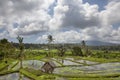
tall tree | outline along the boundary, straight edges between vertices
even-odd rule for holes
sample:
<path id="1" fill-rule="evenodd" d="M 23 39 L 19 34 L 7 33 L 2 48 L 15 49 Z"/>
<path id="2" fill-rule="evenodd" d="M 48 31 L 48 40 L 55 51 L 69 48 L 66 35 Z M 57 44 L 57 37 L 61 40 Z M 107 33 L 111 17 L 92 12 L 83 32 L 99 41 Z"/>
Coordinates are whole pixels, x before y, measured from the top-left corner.
<path id="1" fill-rule="evenodd" d="M 82 48 L 85 48 L 86 46 L 86 44 L 84 40 L 81 42 Z"/>
<path id="2" fill-rule="evenodd" d="M 63 57 L 66 51 L 65 47 L 61 45 L 58 49 L 58 56 Z"/>
<path id="3" fill-rule="evenodd" d="M 4 60 L 7 64 L 7 57 L 10 57 L 13 52 L 14 54 L 15 49 L 13 45 L 6 39 L 4 38 L 5 39 L 1 39 L 0 42 L 0 53 L 1 57 L 0 55 L 1 59 L 5 59 Z"/>
<path id="4" fill-rule="evenodd" d="M 53 39 L 52 35 L 48 35 L 48 44 L 50 44 L 53 40 Z"/>
<path id="5" fill-rule="evenodd" d="M 8 43 L 8 40 L 4 38 L 5 39 L 1 39 L 0 42 L 1 44 L 5 44 Z"/>
<path id="6" fill-rule="evenodd" d="M 86 44 L 84 40 L 81 42 L 82 48 L 84 51 L 84 56 L 88 56 L 91 55 L 91 51 L 88 49 L 88 45 L 87 47 Z"/>
<path id="7" fill-rule="evenodd" d="M 53 40 L 53 39 L 52 35 L 48 35 L 48 50 L 49 48 L 48 56 L 50 56 L 50 45 Z"/>
<path id="8" fill-rule="evenodd" d="M 81 47 L 76 46 L 72 48 L 72 54 L 76 56 L 83 56 L 83 54 L 81 48 Z"/>
<path id="9" fill-rule="evenodd" d="M 23 56 L 24 46 L 23 41 L 23 37 L 18 36 L 17 39 L 19 43 L 19 48 L 20 52 L 18 58 L 19 56 L 20 62 L 20 68 L 24 67 L 22 65 Z"/>

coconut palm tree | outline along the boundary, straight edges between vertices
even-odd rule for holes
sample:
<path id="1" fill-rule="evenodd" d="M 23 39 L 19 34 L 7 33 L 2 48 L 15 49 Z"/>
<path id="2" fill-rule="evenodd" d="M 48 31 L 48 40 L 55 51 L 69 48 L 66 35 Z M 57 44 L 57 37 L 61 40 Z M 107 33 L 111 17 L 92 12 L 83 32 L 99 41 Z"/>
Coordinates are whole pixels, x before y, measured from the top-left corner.
<path id="1" fill-rule="evenodd" d="M 91 51 L 89 50 L 87 44 L 86 46 L 86 42 L 84 40 L 81 42 L 82 48 L 84 51 L 84 56 L 88 56 L 91 55 Z"/>
<path id="2" fill-rule="evenodd" d="M 48 56 L 50 56 L 50 45 L 53 40 L 53 39 L 52 35 L 48 35 L 48 50 L 49 48 Z"/>
<path id="3" fill-rule="evenodd" d="M 86 44 L 84 40 L 81 42 L 82 48 L 86 48 Z"/>
<path id="4" fill-rule="evenodd" d="M 48 44 L 50 44 L 53 40 L 53 39 L 52 35 L 48 35 Z"/>
<path id="5" fill-rule="evenodd" d="M 23 41 L 23 37 L 18 36 L 17 39 L 19 43 L 19 47 L 20 53 L 19 54 L 20 64 L 20 68 L 22 68 L 22 62 L 23 56 L 24 46 Z"/>

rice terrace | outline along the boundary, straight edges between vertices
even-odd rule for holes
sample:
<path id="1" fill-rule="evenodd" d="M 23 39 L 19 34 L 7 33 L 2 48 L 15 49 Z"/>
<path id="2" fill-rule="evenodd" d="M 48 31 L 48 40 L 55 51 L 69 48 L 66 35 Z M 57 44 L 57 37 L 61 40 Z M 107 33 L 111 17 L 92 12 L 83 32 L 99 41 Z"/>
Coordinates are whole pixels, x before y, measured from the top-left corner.
<path id="1" fill-rule="evenodd" d="M 120 1 L 118 0 L 0 0 L 0 80 L 120 80 L 120 13 Z"/>

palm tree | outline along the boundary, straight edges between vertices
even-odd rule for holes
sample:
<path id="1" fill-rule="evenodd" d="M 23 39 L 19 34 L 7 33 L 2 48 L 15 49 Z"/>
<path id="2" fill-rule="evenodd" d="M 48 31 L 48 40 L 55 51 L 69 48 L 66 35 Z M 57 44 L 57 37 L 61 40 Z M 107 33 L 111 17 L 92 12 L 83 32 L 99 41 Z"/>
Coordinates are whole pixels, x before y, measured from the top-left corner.
<path id="1" fill-rule="evenodd" d="M 86 42 L 84 40 L 81 42 L 82 48 L 84 51 L 84 56 L 88 56 L 91 55 L 91 51 L 89 50 L 87 44 L 86 46 Z"/>
<path id="2" fill-rule="evenodd" d="M 58 56 L 63 57 L 66 51 L 65 46 L 64 48 L 64 44 L 63 46 L 61 45 L 58 49 L 59 53 L 58 51 Z"/>
<path id="3" fill-rule="evenodd" d="M 84 40 L 81 42 L 82 48 L 85 48 L 86 46 L 86 44 Z"/>
<path id="4" fill-rule="evenodd" d="M 48 56 L 50 56 L 50 45 L 53 40 L 53 39 L 52 35 L 48 35 L 48 46 L 49 52 Z"/>
<path id="5" fill-rule="evenodd" d="M 19 47 L 20 53 L 19 54 L 20 64 L 20 68 L 22 68 L 22 62 L 23 56 L 24 46 L 23 41 L 23 37 L 18 36 L 17 39 L 19 42 Z"/>
<path id="6" fill-rule="evenodd" d="M 50 44 L 53 40 L 53 39 L 52 35 L 48 35 L 48 44 Z"/>

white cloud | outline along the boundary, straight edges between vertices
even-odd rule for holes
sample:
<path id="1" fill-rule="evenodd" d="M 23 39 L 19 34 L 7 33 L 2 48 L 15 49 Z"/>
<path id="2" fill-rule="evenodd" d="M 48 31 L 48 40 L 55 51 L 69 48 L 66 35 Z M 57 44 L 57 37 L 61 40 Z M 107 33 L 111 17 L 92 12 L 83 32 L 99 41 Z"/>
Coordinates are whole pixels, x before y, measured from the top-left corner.
<path id="1" fill-rule="evenodd" d="M 46 42 L 47 33 L 44 32 L 50 31 L 55 39 L 55 42 L 78 42 L 81 40 L 99 40 L 104 41 L 115 42 L 120 43 L 120 25 L 117 26 L 117 29 L 113 28 L 115 24 L 119 24 L 120 20 L 120 11 L 119 9 L 120 5 L 120 1 L 118 0 L 111 0 L 107 1 L 110 2 L 105 6 L 105 10 L 100 11 L 98 10 L 100 6 L 96 5 L 98 4 L 92 5 L 91 5 L 88 3 L 83 3 L 83 0 L 58 0 L 55 2 L 56 0 L 18 0 L 20 1 L 12 0 L 0 0 L 0 37 L 16 37 L 17 35 L 28 36 L 35 35 L 39 33 L 43 32 L 46 34 L 41 35 L 37 40 L 41 40 L 45 42 Z M 49 7 L 52 6 L 53 10 L 53 15 L 50 15 L 49 12 L 52 11 Z M 59 32 L 54 32 L 57 30 Z M 54 2 L 56 5 L 53 5 Z M 66 29 L 67 27 L 67 30 L 63 30 Z M 62 30 L 61 32 L 59 31 Z"/>
<path id="2" fill-rule="evenodd" d="M 36 41 L 39 43 L 48 43 L 47 39 L 48 35 L 44 34 L 46 35 L 43 35 L 39 37 L 38 37 Z"/>
<path id="3" fill-rule="evenodd" d="M 96 5 L 91 5 L 87 3 L 83 4 L 82 1 L 83 0 L 69 0 L 71 1 L 65 0 L 58 0 L 57 5 L 54 9 L 54 15 L 50 22 L 50 24 L 55 25 L 55 27 L 61 28 L 62 27 L 71 27 L 71 26 L 75 27 L 84 28 L 88 27 L 99 26 L 99 17 L 98 6 Z"/>
<path id="4" fill-rule="evenodd" d="M 58 32 L 52 33 L 52 34 L 54 41 L 52 42 L 57 43 L 74 43 L 78 42 L 78 43 L 82 40 L 88 40 L 89 38 L 89 36 L 82 33 L 78 31 L 72 30 L 63 32 Z M 49 35 L 46 34 L 41 36 L 37 39 L 38 42 L 42 41 L 43 43 L 47 43 L 47 36 Z"/>
<path id="5" fill-rule="evenodd" d="M 63 43 L 61 42 L 66 43 L 68 42 L 68 43 L 72 42 L 76 42 L 77 40 L 77 43 L 80 39 L 80 33 L 76 32 L 78 31 L 74 31 L 70 30 L 72 31 L 61 32 L 54 35 L 53 35 L 55 39 L 55 42 L 60 42 Z"/>
<path id="6" fill-rule="evenodd" d="M 6 31 L 8 31 L 10 36 L 13 37 L 15 37 L 15 35 L 29 35 L 38 33 L 42 31 L 48 30 L 49 28 L 48 23 L 51 18 L 51 17 L 48 13 L 49 6 L 55 1 L 53 0 L 48 0 L 50 1 L 46 0 L 22 0 L 18 1 L 14 0 L 3 0 L 5 1 L 0 1 L 0 19 L 1 17 L 0 23 L 0 27 L 2 27 L 3 25 L 2 21 L 3 22 L 5 22 L 3 23 L 7 25 L 4 25 L 5 28 L 6 26 Z M 19 24 L 16 27 L 12 25 L 16 24 L 14 23 Z"/>
<path id="7" fill-rule="evenodd" d="M 120 0 L 119 2 L 113 1 L 112 1 L 108 3 L 109 4 L 105 6 L 106 9 L 102 11 L 101 10 L 100 17 L 101 19 L 103 24 L 108 25 L 110 25 L 115 24 L 120 22 L 120 13 L 119 15 L 120 11 L 120 8 L 119 10 L 120 6 Z"/>
<path id="8" fill-rule="evenodd" d="M 56 32 L 54 33 L 53 31 L 52 35 L 54 39 L 54 41 L 52 42 L 57 43 L 78 43 L 82 41 L 83 40 L 90 40 L 103 41 L 107 42 L 120 43 L 120 33 L 119 35 L 120 31 L 120 27 L 116 30 L 111 26 L 107 27 L 103 27 L 105 28 L 101 27 L 101 28 L 96 27 L 81 29 L 79 31 L 73 30 L 62 32 Z M 47 34 L 40 36 L 37 40 L 38 42 L 47 43 Z"/>

